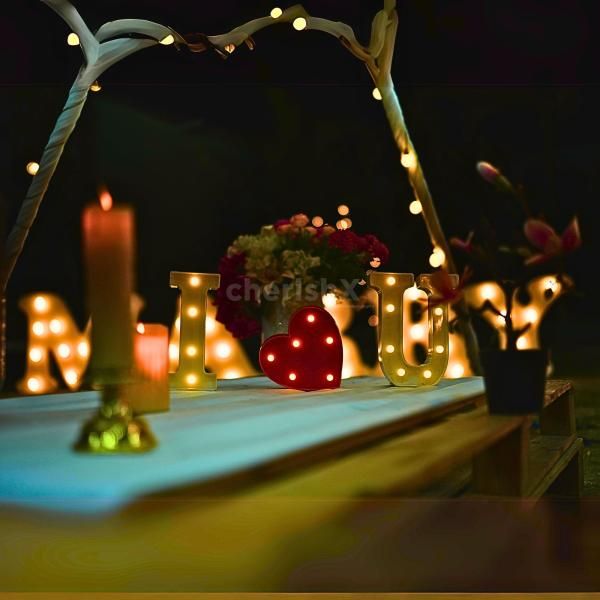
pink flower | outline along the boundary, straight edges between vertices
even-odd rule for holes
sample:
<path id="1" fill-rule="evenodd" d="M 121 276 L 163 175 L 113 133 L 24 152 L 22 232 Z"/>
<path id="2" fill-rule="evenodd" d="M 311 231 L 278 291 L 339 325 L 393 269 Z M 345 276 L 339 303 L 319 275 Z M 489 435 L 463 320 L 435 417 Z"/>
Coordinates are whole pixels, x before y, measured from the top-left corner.
<path id="1" fill-rule="evenodd" d="M 474 236 L 474 232 L 472 230 L 464 241 L 458 237 L 454 237 L 450 239 L 450 244 L 454 247 L 466 253 L 472 252 L 473 248 L 472 241 Z"/>
<path id="2" fill-rule="evenodd" d="M 573 252 L 579 248 L 582 242 L 579 225 L 577 217 L 574 218 L 560 237 L 553 228 L 543 221 L 536 219 L 530 219 L 526 221 L 524 228 L 524 232 L 527 239 L 535 248 L 541 251 L 528 259 L 525 264 L 532 265 L 540 264 L 547 261 Z"/>
<path id="3" fill-rule="evenodd" d="M 442 304 L 454 304 L 462 298 L 465 286 L 472 276 L 472 271 L 467 267 L 463 272 L 459 280 L 458 286 L 454 287 L 452 280 L 449 274 L 445 269 L 441 269 L 433 273 L 431 277 L 431 281 L 435 291 L 430 300 L 430 306 L 436 306 Z"/>
<path id="4" fill-rule="evenodd" d="M 501 190 L 509 192 L 514 192 L 514 189 L 510 181 L 494 166 L 490 162 L 481 161 L 476 164 L 476 168 L 481 177 L 486 181 Z"/>
<path id="5" fill-rule="evenodd" d="M 290 220 L 288 219 L 279 219 L 274 223 L 274 227 L 276 231 L 284 227 L 289 228 L 290 226 Z"/>
<path id="6" fill-rule="evenodd" d="M 308 216 L 302 213 L 294 215 L 290 218 L 289 222 L 293 227 L 297 227 L 301 228 L 306 226 L 309 222 Z"/>
<path id="7" fill-rule="evenodd" d="M 499 170 L 490 163 L 485 161 L 481 161 L 476 164 L 476 168 L 478 172 L 483 179 L 489 183 L 494 184 L 501 174 Z"/>
<path id="8" fill-rule="evenodd" d="M 336 230 L 335 228 L 329 225 L 324 225 L 324 226 L 320 228 L 320 231 L 323 236 L 329 236 L 337 231 Z"/>

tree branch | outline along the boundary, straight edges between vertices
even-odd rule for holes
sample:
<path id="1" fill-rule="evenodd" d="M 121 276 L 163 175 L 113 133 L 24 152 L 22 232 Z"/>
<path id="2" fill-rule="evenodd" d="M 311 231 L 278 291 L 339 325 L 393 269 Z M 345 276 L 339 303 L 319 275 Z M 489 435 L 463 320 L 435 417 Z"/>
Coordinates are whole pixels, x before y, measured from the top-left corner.
<path id="1" fill-rule="evenodd" d="M 131 54 L 143 49 L 157 44 L 171 34 L 175 42 L 181 44 L 185 43 L 183 37 L 167 27 L 150 21 L 126 19 L 107 23 L 101 27 L 94 36 L 74 6 L 67 0 L 41 0 L 54 10 L 71 28 L 78 35 L 84 56 L 84 64 L 78 74 L 41 158 L 39 168 L 31 183 L 14 225 L 7 238 L 5 251 L 0 266 L 0 289 L 4 293 L 59 162 L 66 144 L 75 128 L 88 96 L 89 87 L 109 68 Z M 133 34 L 144 36 L 141 39 L 129 37 Z"/>

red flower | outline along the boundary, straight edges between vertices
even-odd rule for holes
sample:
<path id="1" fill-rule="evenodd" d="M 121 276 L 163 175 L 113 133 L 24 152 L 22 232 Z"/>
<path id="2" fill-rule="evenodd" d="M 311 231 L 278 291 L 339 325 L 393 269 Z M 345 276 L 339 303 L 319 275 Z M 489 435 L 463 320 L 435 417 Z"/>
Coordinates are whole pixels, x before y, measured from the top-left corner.
<path id="1" fill-rule="evenodd" d="M 526 221 L 524 228 L 524 232 L 527 239 L 535 248 L 541 251 L 529 258 L 525 263 L 529 265 L 536 265 L 547 261 L 573 252 L 581 246 L 582 241 L 577 217 L 574 218 L 560 237 L 552 227 L 543 221 L 536 219 L 530 219 Z"/>
<path id="2" fill-rule="evenodd" d="M 363 239 L 365 240 L 367 252 L 369 253 L 369 260 L 376 258 L 380 259 L 381 263 L 382 264 L 387 262 L 389 258 L 389 251 L 388 247 L 384 244 L 375 236 L 371 234 L 366 234 Z"/>
<path id="3" fill-rule="evenodd" d="M 472 275 L 472 271 L 467 266 L 460 277 L 458 285 L 454 287 L 453 282 L 449 274 L 445 269 L 441 269 L 433 273 L 431 280 L 434 292 L 430 299 L 430 306 L 436 306 L 442 304 L 454 304 L 460 300 L 463 295 L 464 288 Z"/>
<path id="4" fill-rule="evenodd" d="M 389 258 L 389 251 L 386 245 L 381 242 L 376 236 L 370 235 L 360 236 L 350 230 L 338 230 L 332 233 L 328 238 L 328 242 L 331 247 L 339 248 L 343 253 L 358 253 L 365 254 L 367 263 L 374 258 L 379 258 L 382 264 L 386 262 Z"/>
<path id="5" fill-rule="evenodd" d="M 330 246 L 340 249 L 343 253 L 349 253 L 365 251 L 366 249 L 362 238 L 350 230 L 338 230 L 330 234 L 328 241 Z"/>
<path id="6" fill-rule="evenodd" d="M 260 330 L 260 324 L 257 319 L 248 314 L 246 304 L 242 298 L 250 296 L 250 305 L 257 304 L 256 294 L 245 294 L 246 284 L 248 279 L 244 274 L 246 256 L 242 253 L 222 257 L 219 262 L 219 272 L 221 276 L 221 283 L 216 295 L 214 303 L 217 307 L 216 320 L 221 323 L 237 338 L 242 339 L 258 334 Z M 232 299 L 231 290 L 235 290 L 236 296 L 240 300 Z"/>

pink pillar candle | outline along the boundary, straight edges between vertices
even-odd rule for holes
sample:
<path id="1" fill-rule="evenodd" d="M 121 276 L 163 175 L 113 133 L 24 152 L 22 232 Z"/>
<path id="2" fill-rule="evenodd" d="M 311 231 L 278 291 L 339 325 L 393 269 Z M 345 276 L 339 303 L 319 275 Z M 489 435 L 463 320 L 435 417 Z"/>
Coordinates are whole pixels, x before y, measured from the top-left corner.
<path id="1" fill-rule="evenodd" d="M 168 383 L 169 359 L 168 351 L 169 339 L 169 332 L 166 326 L 158 324 L 139 324 L 134 340 L 134 350 L 136 382 L 128 393 L 129 403 L 135 414 L 160 411 L 167 411 L 169 407 L 169 387 Z"/>
<path id="2" fill-rule="evenodd" d="M 131 207 L 121 206 L 111 208 L 111 204 L 102 201 L 102 206 L 90 205 L 84 210 L 82 219 L 84 256 L 86 271 L 88 302 L 92 320 L 91 349 L 91 370 L 94 383 L 111 384 L 125 383 L 129 378 L 133 361 L 133 324 L 131 312 L 131 297 L 133 289 L 134 235 L 134 215 Z"/>

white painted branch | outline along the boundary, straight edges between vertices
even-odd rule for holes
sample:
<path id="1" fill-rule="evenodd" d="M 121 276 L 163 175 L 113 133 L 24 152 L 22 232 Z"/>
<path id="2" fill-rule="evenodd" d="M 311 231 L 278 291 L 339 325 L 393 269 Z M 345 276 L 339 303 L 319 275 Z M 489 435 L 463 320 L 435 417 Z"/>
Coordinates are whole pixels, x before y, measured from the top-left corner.
<path id="1" fill-rule="evenodd" d="M 61 157 L 65 146 L 76 126 L 88 96 L 89 87 L 109 68 L 126 57 L 142 49 L 155 45 L 171 34 L 176 43 L 184 44 L 185 40 L 178 34 L 169 28 L 149 21 L 126 19 L 107 23 L 101 27 L 95 38 L 73 5 L 67 0 L 41 0 L 63 18 L 71 28 L 79 37 L 85 61 L 74 82 L 65 105 L 57 121 L 40 161 L 39 169 L 31 183 L 14 225 L 6 241 L 6 249 L 2 260 L 0 272 L 0 290 L 5 291 L 17 261 L 20 255 Z M 145 36 L 142 38 L 130 38 L 131 34 Z"/>

